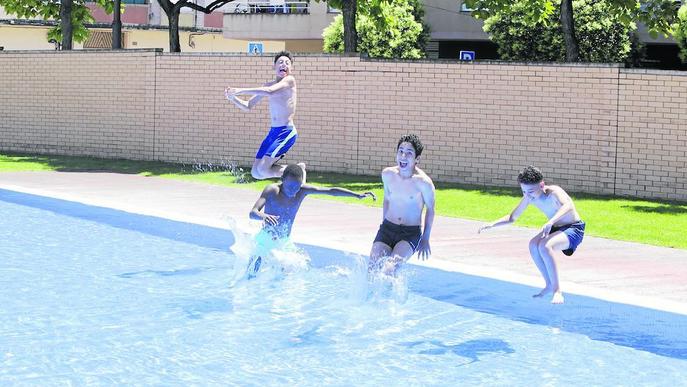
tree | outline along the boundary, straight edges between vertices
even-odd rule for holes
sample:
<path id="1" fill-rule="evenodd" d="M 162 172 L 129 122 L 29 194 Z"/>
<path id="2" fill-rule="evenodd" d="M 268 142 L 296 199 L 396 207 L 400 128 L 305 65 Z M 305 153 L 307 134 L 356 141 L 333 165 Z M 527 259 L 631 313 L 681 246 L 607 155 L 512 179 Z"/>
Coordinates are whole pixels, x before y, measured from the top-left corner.
<path id="1" fill-rule="evenodd" d="M 677 9 L 673 0 L 596 0 L 608 4 L 608 13 L 628 27 L 634 22 L 642 22 L 647 26 L 653 37 L 660 33 L 666 35 L 671 34 L 671 27 L 677 16 Z M 576 43 L 577 39 L 575 32 L 575 13 L 571 0 L 562 0 L 559 8 L 567 61 L 579 61 L 579 48 Z M 498 0 L 465 0 L 466 5 L 474 10 L 473 15 L 478 18 L 485 19 L 500 12 L 511 10 L 518 1 Z M 555 10 L 554 0 L 531 0 L 523 10 L 522 16 L 527 23 L 532 24 L 548 20 Z M 577 50 L 578 56 L 574 56 Z"/>
<path id="2" fill-rule="evenodd" d="M 89 32 L 85 24 L 95 22 L 84 0 L 0 0 L 0 5 L 2 5 L 8 14 L 16 15 L 19 18 L 24 18 L 29 19 L 39 17 L 45 20 L 56 20 L 60 23 L 49 31 L 48 36 L 49 40 L 53 39 L 62 42 L 62 49 L 67 50 L 72 49 L 72 41 L 81 42 L 85 41 L 89 37 Z M 113 9 L 113 4 L 112 0 L 94 0 L 97 4 L 104 8 L 107 13 L 111 13 Z"/>
<path id="3" fill-rule="evenodd" d="M 357 52 L 358 35 L 357 32 L 357 20 L 356 22 L 358 8 L 359 4 L 357 0 L 327 0 L 328 5 L 334 8 L 342 10 L 343 52 Z M 366 4 L 366 0 L 362 0 L 361 4 Z"/>
<path id="4" fill-rule="evenodd" d="M 415 11 L 412 4 L 422 7 L 418 1 L 398 0 L 393 0 L 388 3 L 383 3 L 378 14 L 374 15 L 360 14 L 356 21 L 356 29 L 358 33 L 358 40 L 357 45 L 361 51 L 366 52 L 370 57 L 385 58 L 397 58 L 412 59 L 424 57 L 424 49 L 428 35 L 428 30 L 415 17 L 422 17 L 422 11 Z M 334 19 L 332 24 L 326 28 L 323 34 L 325 52 L 345 52 L 344 25 L 344 18 L 340 15 Z"/>
<path id="5" fill-rule="evenodd" d="M 357 21 L 358 16 L 362 14 L 371 15 L 382 15 L 382 8 L 394 0 L 321 0 L 326 2 L 332 7 L 342 10 L 343 26 L 343 52 L 358 52 L 358 44 L 360 40 L 358 36 Z M 379 26 L 380 31 L 386 24 L 393 23 L 393 19 L 375 18 L 375 21 Z"/>
<path id="6" fill-rule="evenodd" d="M 112 49 L 122 49 L 121 43 L 122 33 L 121 28 L 122 30 L 121 13 L 121 0 L 114 0 L 112 30 Z"/>
<path id="7" fill-rule="evenodd" d="M 169 22 L 169 36 L 170 52 L 180 52 L 181 48 L 179 38 L 179 16 L 182 8 L 187 7 L 208 14 L 212 13 L 215 10 L 235 0 L 216 0 L 206 6 L 201 6 L 190 0 L 179 0 L 176 2 L 172 2 L 172 0 L 158 0 L 158 2 L 166 14 Z"/>
<path id="8" fill-rule="evenodd" d="M 560 27 L 557 9 L 547 19 L 532 23 L 527 21 L 522 10 L 528 6 L 528 0 L 516 0 L 510 9 L 495 14 L 486 19 L 484 29 L 489 33 L 491 38 L 498 46 L 499 55 L 504 59 L 526 61 L 567 61 L 569 56 L 565 42 L 565 35 Z M 633 23 L 627 26 L 609 12 L 610 5 L 606 2 L 594 0 L 574 0 L 573 4 L 576 10 L 575 27 L 577 33 L 578 59 L 587 62 L 622 62 L 628 60 L 633 46 L 632 32 L 637 28 Z"/>
<path id="9" fill-rule="evenodd" d="M 679 56 L 683 63 L 687 63 L 687 4 L 683 4 L 678 12 L 678 18 L 677 22 L 673 26 L 673 33 L 674 37 L 677 42 L 680 49 Z"/>
<path id="10" fill-rule="evenodd" d="M 565 42 L 566 56 L 566 61 L 571 62 L 575 62 L 579 61 L 579 42 L 575 30 L 575 25 L 573 15 L 573 0 L 562 0 L 560 6 L 560 22 L 562 34 Z"/>

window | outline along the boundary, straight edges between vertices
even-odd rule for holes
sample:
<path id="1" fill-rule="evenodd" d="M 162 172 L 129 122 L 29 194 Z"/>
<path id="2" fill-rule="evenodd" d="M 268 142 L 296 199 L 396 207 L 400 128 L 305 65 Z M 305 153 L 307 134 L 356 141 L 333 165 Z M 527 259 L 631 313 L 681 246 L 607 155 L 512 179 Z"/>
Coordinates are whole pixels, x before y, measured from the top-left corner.
<path id="1" fill-rule="evenodd" d="M 244 14 L 249 13 L 254 14 L 258 13 L 277 14 L 309 14 L 309 0 L 249 0 L 248 2 L 242 3 L 236 3 L 233 12 L 237 14 Z"/>

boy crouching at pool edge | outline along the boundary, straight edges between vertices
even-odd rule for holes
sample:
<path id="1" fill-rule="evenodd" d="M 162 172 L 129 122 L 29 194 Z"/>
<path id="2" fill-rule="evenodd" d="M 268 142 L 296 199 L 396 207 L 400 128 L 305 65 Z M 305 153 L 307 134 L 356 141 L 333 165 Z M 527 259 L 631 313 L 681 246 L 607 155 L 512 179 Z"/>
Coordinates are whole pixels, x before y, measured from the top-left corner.
<path id="1" fill-rule="evenodd" d="M 529 242 L 529 248 L 531 256 L 545 280 L 545 288 L 532 297 L 541 297 L 552 292 L 552 304 L 562 304 L 564 299 L 560 286 L 557 267 L 554 257 L 555 251 L 562 251 L 565 255 L 570 256 L 574 253 L 584 236 L 585 224 L 581 219 L 569 195 L 560 187 L 553 185 L 545 185 L 541 171 L 533 166 L 526 166 L 517 177 L 523 193 L 523 197 L 520 202 L 511 213 L 496 221 L 479 229 L 479 233 L 495 227 L 511 224 L 532 204 L 544 213 L 548 219 L 541 229 Z"/>

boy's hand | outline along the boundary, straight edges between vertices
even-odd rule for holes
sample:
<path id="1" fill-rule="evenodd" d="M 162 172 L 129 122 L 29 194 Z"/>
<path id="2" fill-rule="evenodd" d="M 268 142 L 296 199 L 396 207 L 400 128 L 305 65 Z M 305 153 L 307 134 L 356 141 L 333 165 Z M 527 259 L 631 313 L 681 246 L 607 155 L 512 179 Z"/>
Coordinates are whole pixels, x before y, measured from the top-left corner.
<path id="1" fill-rule="evenodd" d="M 240 89 L 229 87 L 231 86 L 229 86 L 225 88 L 225 96 L 228 98 L 237 94 L 240 92 Z"/>
<path id="2" fill-rule="evenodd" d="M 553 226 L 552 224 L 547 222 L 542 228 L 542 233 L 541 238 L 546 238 L 550 233 L 551 229 Z"/>
<path id="3" fill-rule="evenodd" d="M 365 198 L 366 197 L 370 197 L 374 200 L 372 201 L 376 201 L 376 197 L 373 192 L 368 191 L 361 194 L 358 194 L 358 198 L 361 199 Z"/>
<path id="4" fill-rule="evenodd" d="M 429 241 L 428 239 L 422 238 L 419 243 L 418 248 L 418 258 L 422 260 L 424 260 L 428 259 L 431 254 L 431 250 L 430 246 Z"/>
<path id="5" fill-rule="evenodd" d="M 480 228 L 479 227 L 478 234 L 479 234 L 492 228 L 492 225 L 486 225 L 484 226 Z"/>
<path id="6" fill-rule="evenodd" d="M 263 214 L 263 219 L 264 223 L 265 223 L 272 226 L 276 226 L 278 225 L 278 221 L 280 217 L 275 215 Z"/>

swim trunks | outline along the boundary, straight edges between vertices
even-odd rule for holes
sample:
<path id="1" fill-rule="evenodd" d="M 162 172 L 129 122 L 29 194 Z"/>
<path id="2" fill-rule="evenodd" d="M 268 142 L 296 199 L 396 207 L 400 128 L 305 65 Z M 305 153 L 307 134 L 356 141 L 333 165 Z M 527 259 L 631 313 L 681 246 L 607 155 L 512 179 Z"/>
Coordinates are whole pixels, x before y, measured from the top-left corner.
<path id="1" fill-rule="evenodd" d="M 294 144 L 298 136 L 295 126 L 291 125 L 286 126 L 272 127 L 262 143 L 255 157 L 256 159 L 260 159 L 266 156 L 276 158 L 284 155 Z"/>
<path id="2" fill-rule="evenodd" d="M 421 237 L 421 226 L 412 226 L 398 225 L 385 219 L 380 226 L 374 242 L 381 242 L 393 249 L 396 244 L 402 241 L 405 241 L 409 243 L 414 251 L 416 251 Z"/>
<path id="3" fill-rule="evenodd" d="M 559 231 L 563 232 L 567 237 L 569 241 L 569 248 L 563 251 L 564 255 L 570 256 L 574 253 L 578 246 L 582 241 L 584 236 L 585 224 L 582 220 L 574 223 L 566 225 L 560 226 L 553 226 L 549 232 L 552 233 Z"/>

